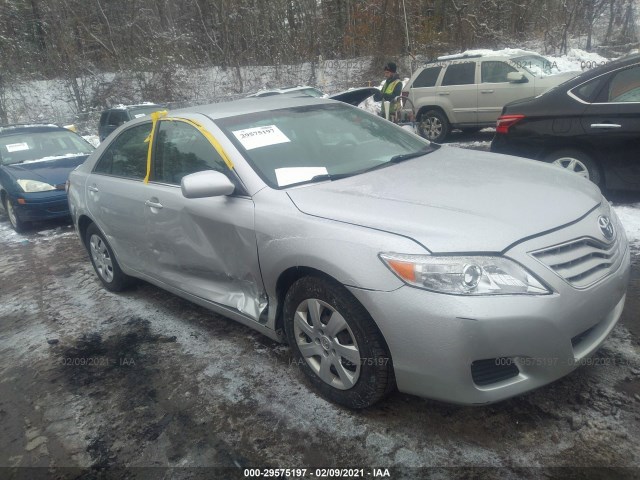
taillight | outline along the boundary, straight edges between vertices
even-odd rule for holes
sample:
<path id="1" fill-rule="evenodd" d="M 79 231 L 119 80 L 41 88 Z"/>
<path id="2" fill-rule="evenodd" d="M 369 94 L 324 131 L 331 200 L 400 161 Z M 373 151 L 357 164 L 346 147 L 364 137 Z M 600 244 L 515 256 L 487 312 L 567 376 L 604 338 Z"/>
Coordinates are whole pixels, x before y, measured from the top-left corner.
<path id="1" fill-rule="evenodd" d="M 496 125 L 496 133 L 503 134 L 507 134 L 510 127 L 517 123 L 526 117 L 523 115 L 503 115 L 498 118 Z"/>

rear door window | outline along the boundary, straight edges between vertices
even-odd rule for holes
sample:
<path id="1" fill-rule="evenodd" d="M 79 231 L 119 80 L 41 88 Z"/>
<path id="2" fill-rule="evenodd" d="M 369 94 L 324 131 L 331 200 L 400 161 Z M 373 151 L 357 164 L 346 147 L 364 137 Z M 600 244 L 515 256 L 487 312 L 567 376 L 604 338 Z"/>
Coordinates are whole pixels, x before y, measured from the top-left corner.
<path id="1" fill-rule="evenodd" d="M 442 69 L 441 65 L 434 67 L 428 67 L 423 70 L 416 78 L 413 83 L 412 87 L 415 88 L 431 87 L 435 86 L 439 75 Z"/>
<path id="2" fill-rule="evenodd" d="M 109 175 L 133 179 L 143 180 L 146 176 L 146 172 L 148 149 L 148 138 L 152 128 L 152 123 L 148 122 L 128 129 L 118 136 L 111 144 L 102 155 L 94 169 L 94 173 L 104 174 Z"/>
<path id="3" fill-rule="evenodd" d="M 442 83 L 442 86 L 464 85 L 475 83 L 475 76 L 476 62 L 463 62 L 465 63 L 452 64 L 447 67 Z"/>

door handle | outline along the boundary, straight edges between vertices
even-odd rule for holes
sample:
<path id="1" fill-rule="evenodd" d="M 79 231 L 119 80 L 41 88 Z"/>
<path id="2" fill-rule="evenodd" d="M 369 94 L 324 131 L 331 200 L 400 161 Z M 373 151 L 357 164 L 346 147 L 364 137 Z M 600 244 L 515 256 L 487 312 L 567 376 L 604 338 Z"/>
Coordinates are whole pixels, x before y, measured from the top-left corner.
<path id="1" fill-rule="evenodd" d="M 438 95 L 445 96 L 451 95 L 450 94 L 450 92 L 438 92 Z"/>
<path id="2" fill-rule="evenodd" d="M 591 128 L 600 129 L 614 129 L 623 127 L 619 124 L 607 123 L 601 123 L 599 124 L 590 124 Z"/>
<path id="3" fill-rule="evenodd" d="M 89 186 L 88 185 L 87 190 L 91 192 L 97 192 L 95 193 L 99 192 L 99 189 L 94 185 L 93 186 Z"/>
<path id="4" fill-rule="evenodd" d="M 145 205 L 151 208 L 162 209 L 163 207 L 163 205 L 157 201 L 147 200 L 146 202 L 145 200 Z"/>
<path id="5" fill-rule="evenodd" d="M 492 89 L 488 89 L 490 90 L 481 90 L 481 93 L 494 93 L 494 90 Z"/>

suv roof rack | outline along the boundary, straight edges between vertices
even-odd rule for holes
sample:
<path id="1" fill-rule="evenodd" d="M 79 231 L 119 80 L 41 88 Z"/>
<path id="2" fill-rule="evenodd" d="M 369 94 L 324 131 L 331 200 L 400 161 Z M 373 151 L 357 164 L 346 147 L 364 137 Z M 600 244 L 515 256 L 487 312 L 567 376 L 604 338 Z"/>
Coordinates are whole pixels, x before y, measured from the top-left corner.
<path id="1" fill-rule="evenodd" d="M 441 61 L 468 58 L 475 58 L 484 56 L 480 53 L 471 54 L 465 53 L 460 54 L 446 55 L 437 57 L 437 60 Z"/>

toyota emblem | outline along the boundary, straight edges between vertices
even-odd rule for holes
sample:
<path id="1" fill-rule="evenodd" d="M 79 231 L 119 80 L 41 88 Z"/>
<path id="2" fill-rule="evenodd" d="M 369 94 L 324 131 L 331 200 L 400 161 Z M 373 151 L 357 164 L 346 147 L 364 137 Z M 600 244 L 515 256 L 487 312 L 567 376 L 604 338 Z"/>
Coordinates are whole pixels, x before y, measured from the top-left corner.
<path id="1" fill-rule="evenodd" d="M 608 240 L 613 239 L 614 235 L 614 228 L 612 223 L 609 217 L 605 216 L 599 216 L 598 221 L 598 225 L 602 234 Z"/>

